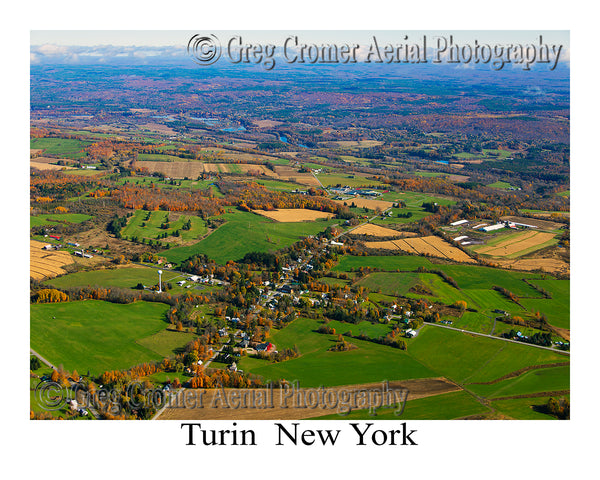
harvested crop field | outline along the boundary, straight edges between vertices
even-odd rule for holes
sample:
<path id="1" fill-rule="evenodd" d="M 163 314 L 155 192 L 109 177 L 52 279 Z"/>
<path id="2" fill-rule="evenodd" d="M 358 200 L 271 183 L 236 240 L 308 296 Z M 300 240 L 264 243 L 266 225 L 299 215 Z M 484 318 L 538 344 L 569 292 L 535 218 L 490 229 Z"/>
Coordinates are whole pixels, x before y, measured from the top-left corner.
<path id="1" fill-rule="evenodd" d="M 520 270 L 531 271 L 540 270 L 555 274 L 570 274 L 570 265 L 566 262 L 559 259 L 549 258 L 533 258 L 529 259 L 507 260 L 494 260 L 501 268 L 510 268 Z"/>
<path id="2" fill-rule="evenodd" d="M 267 389 L 220 389 L 198 390 L 186 389 L 178 392 L 177 398 L 170 400 L 170 405 L 159 415 L 158 420 L 190 420 L 202 419 L 225 420 L 231 419 L 240 420 L 293 420 L 311 418 L 337 413 L 337 408 L 332 404 L 328 405 L 317 405 L 316 409 L 307 406 L 295 408 L 291 398 L 287 400 L 288 409 L 283 407 L 285 400 L 280 389 L 273 389 L 272 393 Z M 389 382 L 389 390 L 403 388 L 408 390 L 408 401 L 462 390 L 458 386 L 444 378 L 427 378 L 401 381 Z M 337 392 L 324 397 L 343 398 L 341 392 L 358 392 L 362 390 L 368 390 L 381 392 L 382 383 L 367 384 L 331 387 L 326 387 L 326 391 Z M 228 399 L 232 399 L 231 394 L 235 393 L 240 408 L 223 408 L 223 391 Z M 310 398 L 314 396 L 307 392 L 318 392 L 318 389 L 299 388 L 296 392 L 305 391 L 301 398 Z M 361 408 L 360 403 L 352 409 Z M 257 408 L 262 405 L 270 408 Z M 350 393 L 349 398 L 356 398 Z M 260 403 L 263 398 L 267 401 Z M 218 392 L 220 397 L 215 398 Z"/>
<path id="3" fill-rule="evenodd" d="M 73 263 L 73 259 L 69 253 L 64 251 L 48 250 L 42 248 L 47 244 L 30 239 L 30 277 L 39 280 L 46 278 L 51 278 L 66 273 L 62 266 Z"/>
<path id="4" fill-rule="evenodd" d="M 355 206 L 361 208 L 367 208 L 373 210 L 379 209 L 383 211 L 393 207 L 393 202 L 386 201 L 382 200 L 366 199 L 362 198 L 353 198 L 345 200 L 333 200 L 341 205 L 346 204 L 350 206 L 354 203 Z"/>
<path id="5" fill-rule="evenodd" d="M 408 238 L 388 241 L 386 242 L 365 242 L 366 248 L 373 248 L 393 250 L 400 250 L 414 254 L 422 254 L 430 256 L 444 258 L 458 262 L 475 263 L 474 260 L 461 250 L 451 245 L 447 242 L 440 238 L 435 236 L 428 236 L 426 237 Z"/>
<path id="6" fill-rule="evenodd" d="M 276 209 L 271 211 L 259 210 L 252 211 L 257 214 L 279 222 L 297 222 L 312 221 L 325 218 L 331 218 L 335 215 L 332 213 L 306 209 Z"/>
<path id="7" fill-rule="evenodd" d="M 498 244 L 477 249 L 477 253 L 495 256 L 504 257 L 518 254 L 520 252 L 530 251 L 536 247 L 540 247 L 547 242 L 553 239 L 555 235 L 551 233 L 529 230 L 519 235 L 514 236 L 499 243 Z"/>
<path id="8" fill-rule="evenodd" d="M 140 167 L 144 167 L 153 172 L 159 172 L 171 178 L 195 178 L 204 173 L 248 173 L 256 175 L 264 175 L 274 177 L 278 176 L 264 165 L 256 164 L 244 164 L 206 163 L 198 161 L 180 162 L 146 161 L 139 161 L 135 164 Z"/>
<path id="9" fill-rule="evenodd" d="M 287 166 L 277 165 L 273 168 L 275 168 L 275 172 L 278 177 L 284 180 L 292 181 L 299 184 L 303 185 L 312 186 L 320 186 L 319 182 L 312 173 L 301 173 L 295 168 Z M 271 171 L 271 176 L 273 173 Z"/>
<path id="10" fill-rule="evenodd" d="M 54 170 L 73 169 L 74 167 L 63 166 L 59 165 L 54 165 L 49 163 L 34 161 L 30 161 L 30 167 L 35 168 L 39 170 Z"/>
<path id="11" fill-rule="evenodd" d="M 375 224 L 367 223 L 358 227 L 350 232 L 353 234 L 365 235 L 379 237 L 393 237 L 410 236 L 407 234 L 417 235 L 410 232 L 402 232 L 388 228 L 382 227 Z"/>

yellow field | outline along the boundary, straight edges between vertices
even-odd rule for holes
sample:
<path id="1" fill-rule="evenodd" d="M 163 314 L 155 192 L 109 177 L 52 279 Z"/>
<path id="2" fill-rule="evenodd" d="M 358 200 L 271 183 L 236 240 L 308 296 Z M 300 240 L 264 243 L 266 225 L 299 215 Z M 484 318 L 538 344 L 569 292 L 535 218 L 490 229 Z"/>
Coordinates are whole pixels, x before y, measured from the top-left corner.
<path id="1" fill-rule="evenodd" d="M 428 237 L 406 238 L 382 242 L 365 242 L 366 248 L 372 248 L 392 250 L 401 250 L 413 254 L 421 254 L 448 259 L 459 262 L 470 263 L 476 263 L 474 260 L 461 250 L 451 245 L 441 238 L 434 236 L 426 236 Z"/>
<path id="2" fill-rule="evenodd" d="M 336 202 L 343 205 L 345 203 L 350 206 L 354 203 L 356 207 L 363 208 L 367 208 L 372 210 L 376 210 L 378 208 L 383 211 L 393 206 L 393 202 L 389 202 L 387 201 L 370 199 L 358 198 L 353 198 L 346 200 L 333 200 Z"/>
<path id="3" fill-rule="evenodd" d="M 30 239 L 30 277 L 39 280 L 46 278 L 51 278 L 67 272 L 62 267 L 65 265 L 73 263 L 73 259 L 69 253 L 64 251 L 48 250 L 42 248 L 47 244 Z"/>
<path id="4" fill-rule="evenodd" d="M 502 257 L 512 255 L 532 248 L 541 245 L 555 237 L 554 233 L 549 233 L 529 230 L 519 235 L 509 238 L 504 241 L 492 246 L 485 247 L 477 250 L 478 253 L 494 256 Z"/>
<path id="5" fill-rule="evenodd" d="M 56 170 L 69 169 L 73 169 L 74 167 L 63 166 L 59 165 L 55 165 L 47 163 L 35 161 L 30 161 L 30 166 L 39 170 Z"/>
<path id="6" fill-rule="evenodd" d="M 558 273 L 563 274 L 570 274 L 570 267 L 568 263 L 558 259 L 550 258 L 532 258 L 534 259 L 498 260 L 493 261 L 503 268 L 509 268 L 528 271 L 541 270 L 554 274 Z"/>
<path id="7" fill-rule="evenodd" d="M 367 223 L 358 227 L 351 232 L 352 234 L 356 234 L 372 236 L 379 237 L 388 237 L 397 236 L 395 237 L 406 236 L 405 233 L 413 233 L 411 232 L 402 232 L 370 223 Z"/>
<path id="8" fill-rule="evenodd" d="M 271 211 L 259 210 L 254 210 L 253 212 L 279 222 L 295 222 L 312 221 L 323 218 L 330 218 L 334 216 L 333 213 L 304 209 L 276 209 Z"/>
<path id="9" fill-rule="evenodd" d="M 276 175 L 280 178 L 284 180 L 293 181 L 299 184 L 309 186 L 314 186 L 319 187 L 320 185 L 318 181 L 312 173 L 299 173 L 297 169 L 292 167 L 287 166 L 283 166 L 277 165 L 275 168 Z"/>

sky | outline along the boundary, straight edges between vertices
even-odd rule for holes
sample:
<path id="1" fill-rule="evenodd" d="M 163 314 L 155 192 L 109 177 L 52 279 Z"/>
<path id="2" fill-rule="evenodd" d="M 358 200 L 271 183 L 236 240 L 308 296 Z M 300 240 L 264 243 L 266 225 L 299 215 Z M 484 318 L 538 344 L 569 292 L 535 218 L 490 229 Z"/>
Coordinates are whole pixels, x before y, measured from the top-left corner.
<path id="1" fill-rule="evenodd" d="M 324 31 L 298 30 L 279 30 L 201 31 L 180 30 L 174 31 L 156 30 L 152 31 L 144 30 L 32 30 L 31 35 L 31 45 L 36 46 L 50 44 L 68 46 L 72 45 L 85 46 L 105 45 L 124 46 L 176 46 L 185 45 L 190 37 L 197 33 L 212 33 L 220 37 L 237 34 L 255 41 L 280 43 L 289 35 L 300 35 L 308 41 L 317 43 L 328 42 L 364 42 L 374 34 L 390 41 L 402 40 L 402 35 L 407 34 L 410 38 L 425 35 L 432 37 L 436 35 L 448 36 L 453 35 L 457 42 L 471 42 L 475 40 L 488 43 L 530 43 L 537 40 L 541 34 L 546 42 L 569 46 L 569 32 L 564 30 L 507 30 L 503 31 L 485 30 L 477 31 L 455 30 L 424 30 L 420 31 L 408 30 L 355 30 L 351 31 L 337 30 Z"/>

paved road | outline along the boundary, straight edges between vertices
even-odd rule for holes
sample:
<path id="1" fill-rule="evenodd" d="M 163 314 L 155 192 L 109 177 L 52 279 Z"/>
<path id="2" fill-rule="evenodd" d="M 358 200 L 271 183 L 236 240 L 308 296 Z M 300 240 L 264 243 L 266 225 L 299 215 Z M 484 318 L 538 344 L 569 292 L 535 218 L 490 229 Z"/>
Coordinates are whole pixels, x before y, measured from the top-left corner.
<path id="1" fill-rule="evenodd" d="M 466 330 L 445 325 L 434 323 L 425 323 L 428 325 L 452 330 L 470 334 L 489 338 L 518 344 L 552 351 L 558 353 L 562 353 L 567 355 L 571 355 L 569 351 L 565 351 L 559 350 L 553 347 L 548 347 L 527 343 L 495 336 L 489 334 L 485 334 Z"/>
<path id="2" fill-rule="evenodd" d="M 49 367 L 54 368 L 54 366 L 47 360 L 38 353 L 32 349 L 30 347 L 30 353 L 34 354 L 39 359 L 46 365 Z"/>

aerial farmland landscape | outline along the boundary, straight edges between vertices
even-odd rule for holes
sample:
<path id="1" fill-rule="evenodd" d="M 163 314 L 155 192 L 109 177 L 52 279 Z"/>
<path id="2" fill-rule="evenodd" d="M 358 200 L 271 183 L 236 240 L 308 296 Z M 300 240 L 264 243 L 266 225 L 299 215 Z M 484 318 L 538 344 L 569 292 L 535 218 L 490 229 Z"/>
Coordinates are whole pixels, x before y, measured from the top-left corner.
<path id="1" fill-rule="evenodd" d="M 182 48 L 155 52 L 143 62 L 108 52 L 75 58 L 40 47 L 32 35 L 30 77 L 30 419 L 231 420 L 369 419 L 388 420 L 562 420 L 570 418 L 570 66 L 492 69 L 485 64 L 466 69 L 448 65 L 388 64 L 287 65 L 267 70 L 256 64 L 196 65 Z M 365 398 L 383 388 L 403 393 L 400 413 L 396 399 L 373 406 Z M 204 405 L 187 405 L 182 399 L 204 392 Z M 290 409 L 280 404 L 283 398 L 306 403 Z M 284 397 L 293 388 L 302 394 Z"/>

